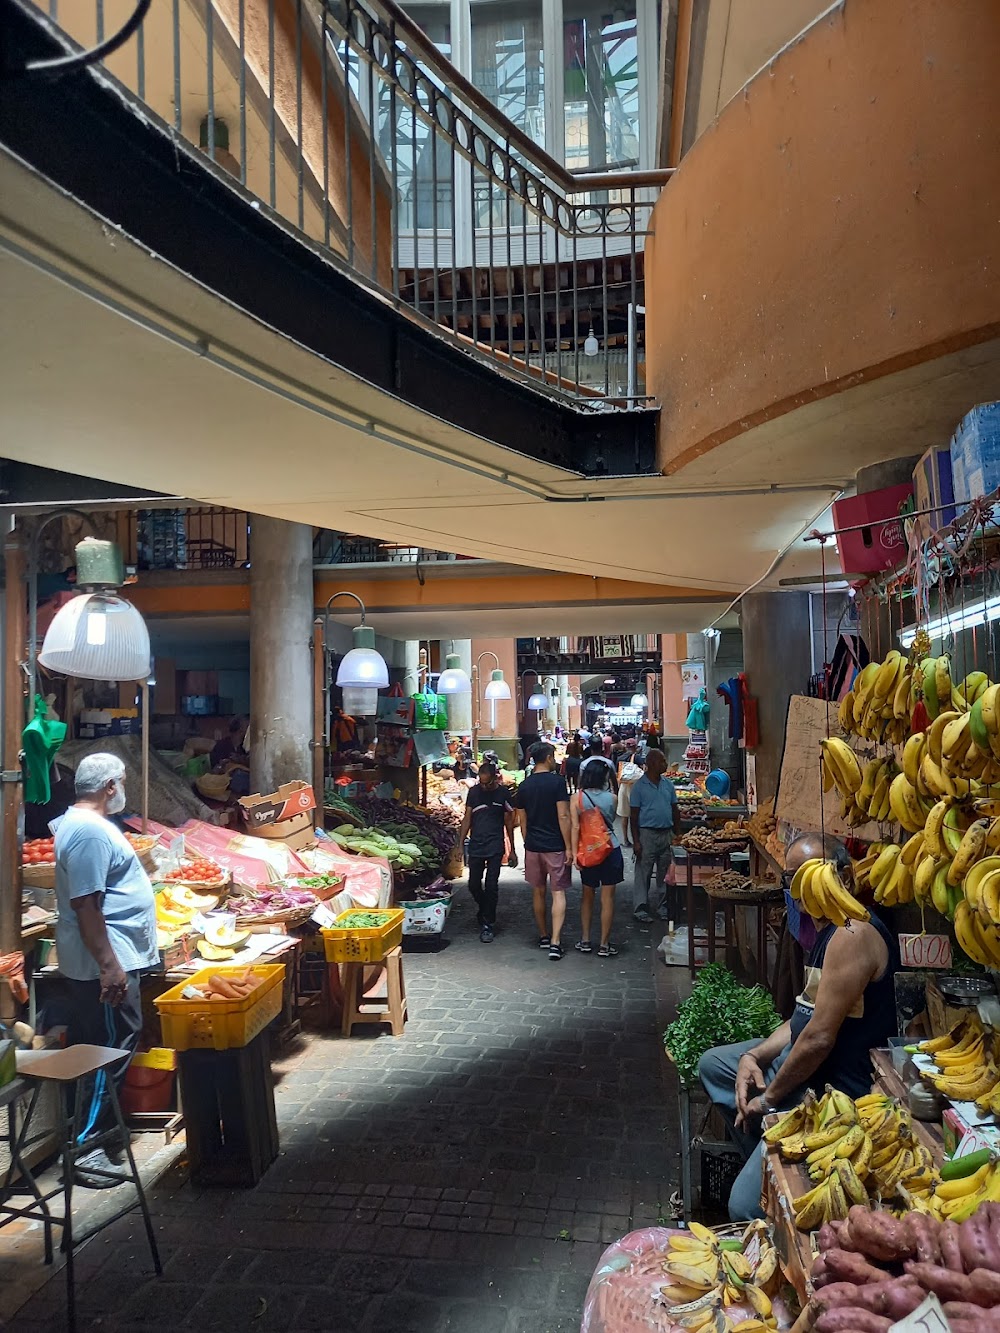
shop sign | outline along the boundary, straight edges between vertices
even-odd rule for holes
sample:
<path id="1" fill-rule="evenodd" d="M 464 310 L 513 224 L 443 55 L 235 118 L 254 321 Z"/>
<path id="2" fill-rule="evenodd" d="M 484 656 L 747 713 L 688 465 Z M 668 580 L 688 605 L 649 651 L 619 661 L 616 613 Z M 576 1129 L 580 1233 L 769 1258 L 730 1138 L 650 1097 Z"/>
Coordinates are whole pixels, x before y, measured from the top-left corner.
<path id="1" fill-rule="evenodd" d="M 696 695 L 705 685 L 705 664 L 703 660 L 697 661 L 685 661 L 681 666 L 682 695 L 686 698 Z"/>
<path id="2" fill-rule="evenodd" d="M 602 659 L 620 659 L 623 655 L 623 640 L 621 636 L 615 637 L 602 637 L 601 642 L 601 653 Z"/>
<path id="3" fill-rule="evenodd" d="M 899 939 L 901 962 L 904 967 L 927 969 L 949 969 L 952 965 L 952 951 L 950 938 L 946 935 L 938 934 L 917 935 L 913 934 L 900 934 Z"/>

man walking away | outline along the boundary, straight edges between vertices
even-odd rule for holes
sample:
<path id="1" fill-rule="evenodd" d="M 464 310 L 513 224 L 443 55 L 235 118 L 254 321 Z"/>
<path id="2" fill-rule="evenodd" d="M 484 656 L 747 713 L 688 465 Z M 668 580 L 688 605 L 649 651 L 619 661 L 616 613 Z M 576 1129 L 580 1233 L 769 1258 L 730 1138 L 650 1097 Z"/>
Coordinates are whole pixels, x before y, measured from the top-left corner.
<path id="1" fill-rule="evenodd" d="M 533 909 L 539 933 L 538 946 L 549 951 L 549 958 L 556 962 L 564 956 L 561 934 L 566 912 L 566 891 L 571 881 L 572 847 L 568 792 L 564 778 L 554 771 L 555 753 L 552 744 L 540 743 L 531 748 L 535 771 L 520 784 L 515 800 L 525 851 L 525 875 L 533 891 Z M 551 932 L 546 929 L 546 884 L 552 893 Z"/>
<path id="2" fill-rule="evenodd" d="M 675 830 L 679 829 L 679 815 L 675 790 L 672 783 L 665 777 L 666 759 L 661 750 L 651 749 L 647 752 L 644 775 L 633 786 L 630 797 L 630 819 L 636 866 L 634 897 L 634 916 L 641 924 L 648 924 L 653 920 L 654 910 L 650 897 L 650 875 L 655 865 L 655 893 L 660 896 L 665 876 L 673 858 L 671 849 Z M 661 897 L 657 915 L 664 921 L 668 918 L 665 900 Z"/>
<path id="3" fill-rule="evenodd" d="M 124 765 L 115 755 L 97 753 L 84 757 L 75 773 L 76 802 L 58 822 L 55 833 L 56 885 L 59 914 L 55 929 L 59 971 L 66 978 L 70 993 L 69 1043 L 119 1048 L 130 1054 L 110 1075 L 119 1089 L 142 1032 L 140 973 L 158 963 L 153 888 L 129 841 L 107 817 L 125 810 Z M 115 1125 L 105 1071 L 97 1074 L 78 1129 L 81 1143 L 108 1131 Z M 77 1160 L 76 1182 L 92 1188 L 114 1187 L 118 1180 L 91 1173 L 114 1171 L 115 1162 L 103 1146 Z"/>
<path id="4" fill-rule="evenodd" d="M 505 834 L 511 848 L 506 862 L 511 868 L 517 865 L 513 828 L 514 814 L 507 789 L 498 779 L 498 769 L 494 763 L 485 760 L 479 767 L 477 784 L 469 789 L 459 838 L 462 843 L 469 837 L 469 889 L 477 905 L 481 942 L 493 943 L 497 911 L 499 875 L 505 848 Z"/>
<path id="5" fill-rule="evenodd" d="M 618 789 L 617 769 L 613 762 L 605 756 L 604 751 L 603 738 L 599 735 L 595 734 L 590 743 L 587 755 L 581 762 L 579 773 L 581 787 L 584 770 L 591 765 L 601 765 L 605 771 L 604 788 L 617 793 Z"/>

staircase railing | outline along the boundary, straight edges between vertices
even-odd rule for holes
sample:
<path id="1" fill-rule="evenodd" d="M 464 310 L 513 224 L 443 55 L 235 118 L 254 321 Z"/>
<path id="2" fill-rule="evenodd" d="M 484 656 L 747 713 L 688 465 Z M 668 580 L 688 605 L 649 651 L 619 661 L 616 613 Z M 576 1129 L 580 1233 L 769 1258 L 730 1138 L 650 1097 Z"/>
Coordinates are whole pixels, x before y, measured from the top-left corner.
<path id="1" fill-rule="evenodd" d="M 446 58 L 393 0 L 156 0 L 132 40 L 106 59 L 104 67 L 181 137 L 198 146 L 217 170 L 392 301 L 475 355 L 490 357 L 511 373 L 597 408 L 643 405 L 644 248 L 653 206 L 670 171 L 569 172 L 498 111 Z M 37 0 L 38 7 L 82 48 L 101 42 L 128 18 L 135 0 Z"/>

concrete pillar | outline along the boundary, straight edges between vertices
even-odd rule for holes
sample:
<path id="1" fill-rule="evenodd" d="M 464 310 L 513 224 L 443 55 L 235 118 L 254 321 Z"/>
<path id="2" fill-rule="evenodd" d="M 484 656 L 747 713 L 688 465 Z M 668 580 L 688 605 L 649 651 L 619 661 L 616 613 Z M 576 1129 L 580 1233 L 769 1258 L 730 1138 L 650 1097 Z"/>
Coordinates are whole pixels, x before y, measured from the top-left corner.
<path id="1" fill-rule="evenodd" d="M 452 733 L 460 732 L 464 734 L 472 732 L 472 705 L 471 691 L 467 693 L 449 695 L 447 708 L 449 729 Z M 472 639 L 456 639 L 442 642 L 442 659 L 446 661 L 447 655 L 456 654 L 460 657 L 460 666 L 471 679 L 472 661 Z"/>
<path id="2" fill-rule="evenodd" d="M 252 519 L 251 603 L 250 622 L 251 708 L 250 741 L 251 790 L 269 793 L 285 782 L 298 779 L 310 780 L 312 761 L 310 744 L 313 734 L 313 671 L 310 645 L 313 616 L 313 535 L 312 526 L 256 515 Z"/>
<path id="3" fill-rule="evenodd" d="M 565 732 L 570 726 L 569 716 L 569 680 L 567 675 L 562 674 L 557 677 L 559 693 L 559 699 L 558 722 Z"/>
<path id="4" fill-rule="evenodd" d="M 404 674 L 403 687 L 405 695 L 412 695 L 418 692 L 420 682 L 419 675 L 419 658 L 420 642 L 416 640 L 406 640 L 404 644 Z"/>
<path id="5" fill-rule="evenodd" d="M 775 796 L 780 767 L 788 702 L 791 693 L 806 693 L 811 666 L 809 592 L 762 592 L 747 594 L 740 603 L 744 667 L 748 678 L 750 694 L 758 699 L 760 743 L 755 751 L 758 799 L 761 803 Z"/>

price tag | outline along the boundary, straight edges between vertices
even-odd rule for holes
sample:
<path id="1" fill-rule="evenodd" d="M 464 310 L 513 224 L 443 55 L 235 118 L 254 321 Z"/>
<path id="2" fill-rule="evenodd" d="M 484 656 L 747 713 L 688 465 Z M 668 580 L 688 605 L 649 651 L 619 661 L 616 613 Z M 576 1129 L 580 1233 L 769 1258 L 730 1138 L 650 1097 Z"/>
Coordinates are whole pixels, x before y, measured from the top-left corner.
<path id="1" fill-rule="evenodd" d="M 977 1133 L 975 1129 L 969 1128 L 963 1135 L 954 1154 L 955 1160 L 984 1149 L 992 1150 L 994 1145 L 986 1139 Z"/>
<path id="2" fill-rule="evenodd" d="M 891 1325 L 890 1333 L 897 1331 L 901 1333 L 951 1333 L 950 1327 L 938 1297 L 931 1292 L 922 1303 L 910 1314 L 903 1319 Z"/>
<path id="3" fill-rule="evenodd" d="M 171 839 L 169 845 L 169 853 L 172 858 L 178 862 L 183 859 L 185 852 L 185 840 L 183 835 L 178 835 Z"/>
<path id="4" fill-rule="evenodd" d="M 946 935 L 936 934 L 902 934 L 898 937 L 902 964 L 904 967 L 928 969 L 949 969 L 952 965 L 952 951 L 950 938 Z"/>

